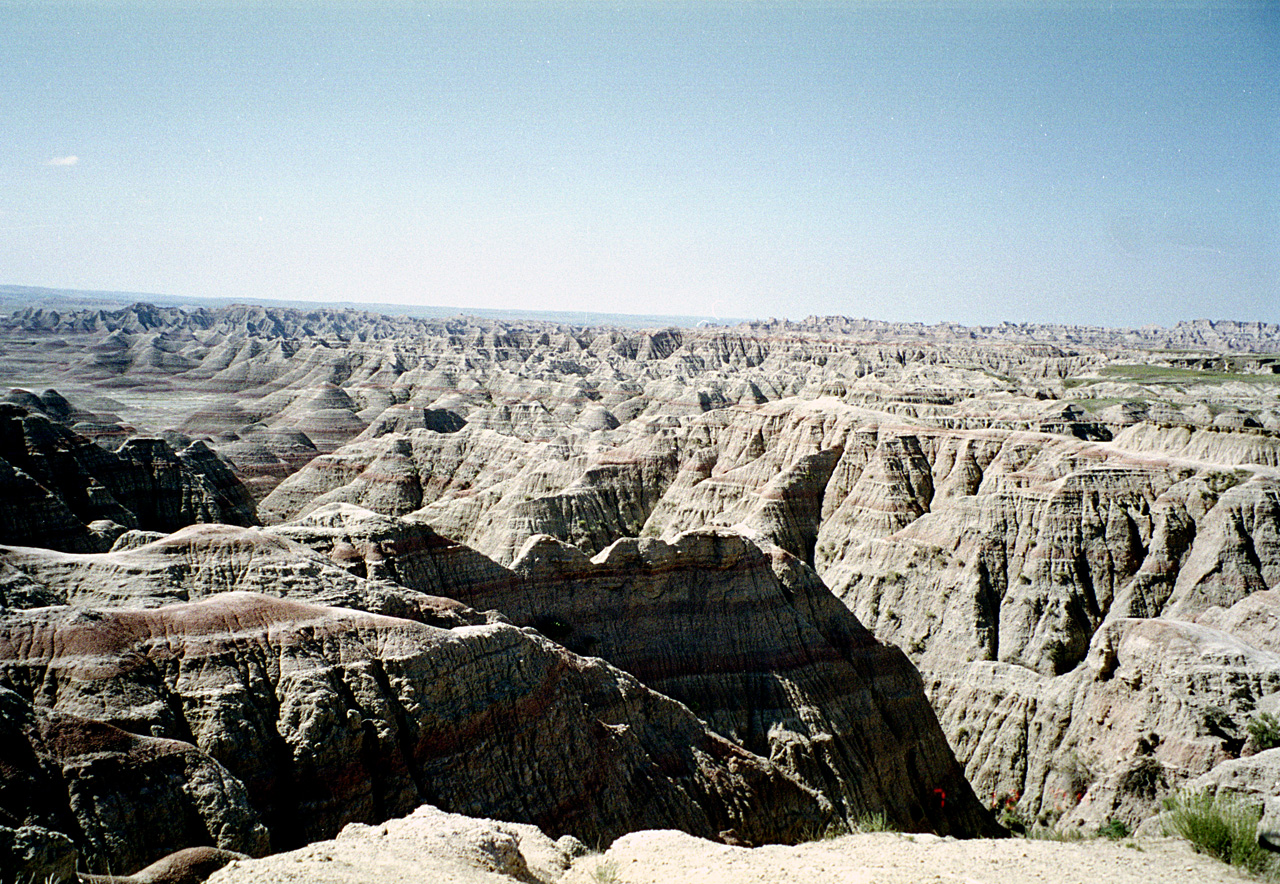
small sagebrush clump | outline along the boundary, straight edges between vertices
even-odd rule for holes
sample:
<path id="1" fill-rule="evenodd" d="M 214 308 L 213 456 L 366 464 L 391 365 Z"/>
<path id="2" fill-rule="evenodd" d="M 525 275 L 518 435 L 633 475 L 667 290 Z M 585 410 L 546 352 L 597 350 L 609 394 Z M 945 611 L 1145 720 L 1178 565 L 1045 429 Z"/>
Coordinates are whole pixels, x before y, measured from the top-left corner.
<path id="1" fill-rule="evenodd" d="M 1276 871 L 1275 858 L 1257 843 L 1256 832 L 1262 809 L 1240 800 L 1226 796 L 1215 796 L 1206 791 L 1169 797 L 1165 802 L 1165 826 L 1167 834 L 1175 834 L 1187 840 L 1195 850 L 1255 874 L 1270 875 Z"/>
<path id="2" fill-rule="evenodd" d="M 1130 832 L 1130 828 L 1126 823 L 1121 820 L 1115 819 L 1110 819 L 1098 829 L 1098 836 L 1113 840 L 1120 840 L 1129 836 Z"/>
<path id="3" fill-rule="evenodd" d="M 1280 747 L 1280 721 L 1274 713 L 1263 712 L 1248 722 L 1247 727 L 1253 743 L 1258 751 Z"/>

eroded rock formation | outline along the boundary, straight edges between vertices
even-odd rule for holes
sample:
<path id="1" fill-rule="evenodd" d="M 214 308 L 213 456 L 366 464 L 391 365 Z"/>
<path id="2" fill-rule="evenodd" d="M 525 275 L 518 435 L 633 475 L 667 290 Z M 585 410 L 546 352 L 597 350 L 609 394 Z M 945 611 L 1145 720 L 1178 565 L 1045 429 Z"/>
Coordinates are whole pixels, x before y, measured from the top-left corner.
<path id="1" fill-rule="evenodd" d="M 901 825 L 973 833 L 985 826 L 950 753 L 985 800 L 1016 793 L 1022 817 L 1085 826 L 1115 817 L 1134 824 L 1155 810 L 1162 794 L 1247 756 L 1250 716 L 1276 708 L 1277 631 L 1272 598 L 1280 586 L 1280 396 L 1275 325 L 1225 322 L 1118 331 L 1059 326 L 926 327 L 830 318 L 719 329 L 602 329 L 477 319 L 419 320 L 331 310 L 180 310 L 139 305 L 115 311 L 23 311 L 0 324 L 14 378 L 69 395 L 10 394 L 0 464 L 0 598 L 12 625 L 51 630 L 83 607 L 124 637 L 114 668 L 186 629 L 162 618 L 251 599 L 265 613 L 255 638 L 181 638 L 181 647 L 223 647 L 203 669 L 224 674 L 241 655 L 268 673 L 255 707 L 299 770 L 325 770 L 335 760 L 297 740 L 274 712 L 268 695 L 296 689 L 272 678 L 269 657 L 302 667 L 324 720 L 359 761 L 338 783 L 368 779 L 372 792 L 285 806 L 245 772 L 246 793 L 274 836 L 289 817 L 295 843 L 339 824 L 338 803 L 382 816 L 439 795 L 414 781 L 414 743 L 368 710 L 407 703 L 395 683 L 368 689 L 354 671 L 414 630 L 506 660 L 527 642 L 560 691 L 575 698 L 591 672 L 598 722 L 629 746 L 635 771 L 656 762 L 661 810 L 688 830 L 741 829 L 734 802 L 782 788 L 792 817 L 884 810 Z M 94 713 L 140 736 L 185 740 L 241 778 L 240 770 L 201 744 L 199 721 L 180 732 L 189 700 L 178 678 L 165 707 Z M 696 747 L 669 777 L 658 746 L 649 714 Z M 64 668 L 14 654 L 6 671 L 56 684 Z M 298 638 L 301 603 L 323 606 L 324 641 Z M 77 692 L 61 687 L 43 703 L 29 684 L 33 714 L 85 714 L 57 705 Z M 484 812 L 517 816 L 513 787 Z M 555 809 L 518 815 L 567 832 Z M 622 831 L 621 814 L 662 814 L 625 805 L 600 831 Z M 549 702 L 527 707 L 589 725 Z M 921 684 L 952 747 L 939 741 Z M 152 435 L 110 451 L 139 426 Z M 253 529 L 251 494 L 269 528 Z M 65 369 L 40 362 L 47 344 Z M 640 695 L 645 715 L 624 718 Z"/>
<path id="2" fill-rule="evenodd" d="M 347 822 L 376 822 L 407 813 L 424 801 L 477 816 L 491 815 L 534 823 L 549 832 L 604 842 L 636 827 L 677 827 L 713 838 L 728 830 L 749 841 L 792 840 L 830 815 L 830 807 L 771 763 L 712 732 L 682 706 L 605 663 L 577 656 L 536 634 L 500 623 L 444 629 L 395 618 L 232 591 L 201 602 L 146 609 L 39 609 L 6 615 L 0 640 L 0 679 L 55 725 L 42 738 L 74 761 L 83 739 L 64 749 L 58 722 L 90 720 L 91 732 L 112 735 L 91 740 L 112 764 L 121 764 L 143 751 L 219 771 L 224 792 L 200 799 L 217 820 L 233 812 L 262 821 L 276 850 L 332 836 Z M 80 848 L 121 870 L 156 858 L 86 834 Z M 147 784 L 125 779 L 116 783 L 121 807 L 160 813 L 141 798 Z M 208 832 L 254 830 L 248 823 L 221 826 L 206 822 Z M 138 838 L 163 824 L 136 819 Z M 128 743 L 127 752 L 111 754 L 102 740 Z M 200 835 L 175 831 L 168 837 L 200 844 Z M 263 844 L 219 843 L 219 847 L 261 849 Z M 103 785 L 85 782 L 87 794 L 103 794 Z M 102 830 L 130 820 L 104 820 Z"/>
<path id="3" fill-rule="evenodd" d="M 47 547 L 75 553 L 107 549 L 122 530 L 130 528 L 168 532 L 195 522 L 220 522 L 239 525 L 256 524 L 256 512 L 248 493 L 234 472 L 200 441 L 177 453 L 162 439 L 134 437 L 112 452 L 43 415 L 7 404 L 0 406 L 0 483 L 6 492 L 0 499 L 0 542 Z M 121 527 L 111 536 L 110 523 Z"/>

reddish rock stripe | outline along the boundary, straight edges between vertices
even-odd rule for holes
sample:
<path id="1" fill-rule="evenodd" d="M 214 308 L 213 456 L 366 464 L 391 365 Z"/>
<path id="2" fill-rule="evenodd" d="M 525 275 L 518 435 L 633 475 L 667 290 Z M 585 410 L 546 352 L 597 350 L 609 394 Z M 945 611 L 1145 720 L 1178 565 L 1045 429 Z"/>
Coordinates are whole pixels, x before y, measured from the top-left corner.
<path id="1" fill-rule="evenodd" d="M 753 840 L 794 839 L 800 826 L 822 815 L 818 802 L 762 759 L 743 753 L 736 756 L 737 773 L 693 750 L 713 738 L 685 709 L 601 663 L 572 656 L 559 647 L 503 625 L 441 630 L 406 621 L 241 593 L 229 593 L 204 602 L 145 611 L 110 611 L 94 622 L 80 623 L 69 612 L 39 611 L 7 617 L 0 678 L 12 687 L 69 709 L 90 708 L 129 727 L 168 735 L 181 730 L 238 776 L 280 847 L 334 835 L 345 822 L 383 820 L 427 801 L 483 815 L 525 819 L 554 831 L 607 840 L 635 827 L 674 826 L 710 837 L 731 827 Z M 585 792 L 584 778 L 600 788 Z"/>

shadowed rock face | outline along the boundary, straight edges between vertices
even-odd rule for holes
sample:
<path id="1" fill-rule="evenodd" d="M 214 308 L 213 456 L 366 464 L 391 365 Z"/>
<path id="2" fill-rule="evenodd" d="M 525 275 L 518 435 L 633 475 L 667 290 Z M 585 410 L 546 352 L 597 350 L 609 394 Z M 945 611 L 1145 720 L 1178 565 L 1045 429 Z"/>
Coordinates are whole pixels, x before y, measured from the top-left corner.
<path id="1" fill-rule="evenodd" d="M 823 802 L 765 760 L 708 731 L 688 710 L 602 662 L 578 657 L 534 634 L 501 623 L 446 630 L 398 619 L 286 601 L 247 593 L 227 593 L 204 602 L 146 610 L 107 610 L 85 614 L 59 608 L 10 613 L 0 634 L 0 679 L 55 723 L 67 716 L 96 719 L 95 733 L 114 735 L 98 748 L 120 764 L 116 743 L 165 745 L 225 771 L 270 831 L 276 849 L 332 836 L 348 821 L 374 822 L 406 813 L 423 801 L 473 815 L 528 821 L 556 834 L 570 832 L 589 842 L 606 841 L 637 827 L 676 827 L 711 838 L 728 829 L 751 841 L 792 840 L 829 814 Z"/>
<path id="2" fill-rule="evenodd" d="M 878 643 L 801 562 L 775 546 L 770 556 L 738 534 L 706 531 L 684 534 L 670 544 L 655 540 L 620 540 L 590 561 L 576 549 L 547 538 L 533 538 L 513 567 L 521 579 L 519 586 L 490 583 L 455 589 L 453 595 L 476 607 L 495 607 L 518 624 L 529 624 L 566 645 L 608 660 L 658 690 L 685 703 L 719 733 L 776 762 L 814 790 L 825 795 L 848 822 L 877 811 L 903 829 L 970 835 L 992 831 L 945 744 L 912 667 L 898 649 Z"/>
<path id="3" fill-rule="evenodd" d="M 0 405 L 0 483 L 8 493 L 0 497 L 0 542 L 47 547 L 73 552 L 97 551 L 110 546 L 90 525 L 102 519 L 129 528 L 168 531 L 196 522 L 223 522 L 243 525 L 256 524 L 256 513 L 247 491 L 229 468 L 200 441 L 177 453 L 160 439 L 133 438 L 114 453 L 40 414 L 33 414 L 12 405 Z"/>
<path id="4" fill-rule="evenodd" d="M 28 545 L 37 544 L 57 549 L 80 551 L 91 550 L 99 546 L 87 525 L 76 516 L 59 497 L 23 471 L 14 467 L 8 461 L 0 460 L 0 516 L 0 535 L 14 543 Z"/>
<path id="5" fill-rule="evenodd" d="M 0 813 L 5 825 L 39 827 L 69 835 L 84 868 L 103 872 L 133 870 L 191 844 L 205 843 L 241 853 L 264 855 L 268 849 L 268 835 L 247 799 L 243 785 L 223 767 L 188 742 L 129 733 L 107 723 L 32 705 L 10 690 L 0 688 L 0 730 L 5 742 L 5 763 L 0 783 Z"/>

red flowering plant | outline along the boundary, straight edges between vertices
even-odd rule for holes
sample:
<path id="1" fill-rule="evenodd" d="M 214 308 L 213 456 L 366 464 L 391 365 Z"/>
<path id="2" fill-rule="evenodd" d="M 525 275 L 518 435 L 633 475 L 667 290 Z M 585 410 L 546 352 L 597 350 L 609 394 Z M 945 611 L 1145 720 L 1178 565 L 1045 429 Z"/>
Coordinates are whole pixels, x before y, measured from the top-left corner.
<path id="1" fill-rule="evenodd" d="M 991 809 L 1002 826 L 1017 832 L 1025 831 L 1026 824 L 1018 807 L 1021 797 L 1020 791 L 1009 792 L 991 793 Z"/>

